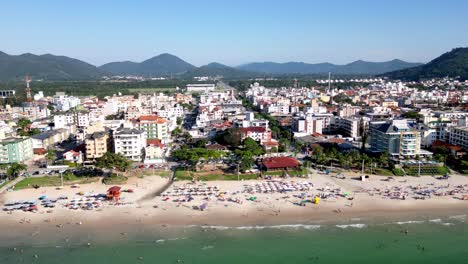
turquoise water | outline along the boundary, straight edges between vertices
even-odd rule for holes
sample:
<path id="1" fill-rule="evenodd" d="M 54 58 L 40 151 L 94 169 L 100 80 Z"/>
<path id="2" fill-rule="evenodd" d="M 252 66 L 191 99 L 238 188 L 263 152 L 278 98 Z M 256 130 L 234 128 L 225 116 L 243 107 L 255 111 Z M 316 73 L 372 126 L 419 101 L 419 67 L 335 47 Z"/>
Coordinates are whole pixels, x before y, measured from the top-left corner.
<path id="1" fill-rule="evenodd" d="M 0 263 L 85 263 L 89 264 L 120 263 L 362 263 L 468 263 L 468 225 L 463 220 L 445 219 L 441 220 L 408 223 L 370 224 L 354 223 L 340 226 L 329 224 L 300 226 L 246 227 L 241 228 L 205 227 L 191 227 L 179 228 L 171 232 L 129 235 L 117 242 L 97 242 L 91 237 L 76 238 L 67 242 L 25 241 L 13 247 L 9 246 L 0 249 Z"/>

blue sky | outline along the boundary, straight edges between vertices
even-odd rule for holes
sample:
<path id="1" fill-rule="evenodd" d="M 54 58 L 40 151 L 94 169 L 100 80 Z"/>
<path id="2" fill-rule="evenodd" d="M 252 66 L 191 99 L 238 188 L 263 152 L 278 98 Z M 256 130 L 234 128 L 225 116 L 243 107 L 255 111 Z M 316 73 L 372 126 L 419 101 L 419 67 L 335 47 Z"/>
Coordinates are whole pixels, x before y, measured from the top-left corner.
<path id="1" fill-rule="evenodd" d="M 27 52 L 38 54 L 49 53 L 73 57 L 98 65 L 108 62 L 125 60 L 140 61 L 161 53 L 172 53 L 197 66 L 215 61 L 230 65 L 256 61 L 302 61 L 311 63 L 328 62 L 343 64 L 359 59 L 374 61 L 382 61 L 396 58 L 416 62 L 425 62 L 455 47 L 468 46 L 468 1 L 376 0 L 323 1 L 227 0 L 205 1 L 201 0 L 143 1 L 109 1 L 105 0 L 87 1 L 26 1 L 16 0 L 0 2 L 0 50 L 10 54 L 19 54 Z"/>

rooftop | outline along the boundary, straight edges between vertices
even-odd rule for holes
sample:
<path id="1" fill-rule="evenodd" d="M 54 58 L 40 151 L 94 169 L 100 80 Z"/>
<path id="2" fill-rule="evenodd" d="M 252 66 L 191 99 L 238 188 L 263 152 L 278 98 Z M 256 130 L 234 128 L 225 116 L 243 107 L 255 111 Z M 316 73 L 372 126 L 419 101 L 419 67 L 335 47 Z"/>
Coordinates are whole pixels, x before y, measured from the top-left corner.
<path id="1" fill-rule="evenodd" d="M 299 162 L 294 158 L 290 157 L 273 157 L 269 158 L 265 158 L 262 162 L 263 165 L 268 169 L 269 169 L 290 168 L 299 166 Z"/>

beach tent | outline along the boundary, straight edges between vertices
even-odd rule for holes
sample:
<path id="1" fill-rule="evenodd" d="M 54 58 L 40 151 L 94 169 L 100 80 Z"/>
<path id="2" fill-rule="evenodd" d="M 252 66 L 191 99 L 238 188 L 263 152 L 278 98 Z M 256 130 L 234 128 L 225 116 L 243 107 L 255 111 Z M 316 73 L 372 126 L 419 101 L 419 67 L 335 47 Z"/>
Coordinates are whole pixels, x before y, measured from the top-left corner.
<path id="1" fill-rule="evenodd" d="M 114 187 L 109 188 L 107 192 L 107 197 L 108 199 L 112 199 L 116 201 L 118 201 L 120 197 L 121 191 L 121 187 L 117 186 L 112 186 Z"/>

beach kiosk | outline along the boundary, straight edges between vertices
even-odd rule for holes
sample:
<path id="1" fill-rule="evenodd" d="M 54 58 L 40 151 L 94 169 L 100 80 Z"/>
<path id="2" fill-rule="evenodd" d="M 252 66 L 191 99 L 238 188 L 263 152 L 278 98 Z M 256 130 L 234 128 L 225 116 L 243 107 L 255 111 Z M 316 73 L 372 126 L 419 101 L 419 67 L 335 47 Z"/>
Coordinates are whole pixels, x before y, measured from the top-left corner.
<path id="1" fill-rule="evenodd" d="M 113 200 L 117 203 L 120 197 L 121 191 L 121 187 L 117 186 L 112 186 L 114 187 L 109 188 L 107 192 L 107 197 L 109 200 Z"/>

